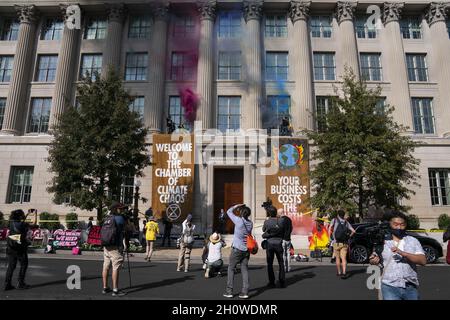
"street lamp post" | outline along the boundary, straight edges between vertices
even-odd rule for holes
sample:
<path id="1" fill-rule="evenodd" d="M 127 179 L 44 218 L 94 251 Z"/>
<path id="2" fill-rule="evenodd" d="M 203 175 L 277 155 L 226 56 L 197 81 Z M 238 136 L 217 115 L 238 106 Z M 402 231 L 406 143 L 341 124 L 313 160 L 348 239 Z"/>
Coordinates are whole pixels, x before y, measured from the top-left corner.
<path id="1" fill-rule="evenodd" d="M 137 229 L 139 228 L 138 211 L 139 213 L 138 204 L 139 198 L 140 196 L 139 191 L 141 184 L 140 180 L 136 180 L 134 184 L 135 188 L 134 200 L 134 204 L 133 217 L 134 223 Z"/>

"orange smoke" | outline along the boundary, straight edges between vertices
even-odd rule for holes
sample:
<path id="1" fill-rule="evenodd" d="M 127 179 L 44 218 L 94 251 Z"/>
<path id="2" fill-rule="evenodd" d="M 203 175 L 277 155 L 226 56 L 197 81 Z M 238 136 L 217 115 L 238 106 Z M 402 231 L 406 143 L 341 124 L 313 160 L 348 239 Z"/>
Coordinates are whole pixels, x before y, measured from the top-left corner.
<path id="1" fill-rule="evenodd" d="M 325 248 L 329 242 L 329 235 L 327 230 L 323 224 L 320 224 L 320 227 L 318 228 L 319 224 L 315 223 L 312 229 L 312 235 L 308 237 L 308 238 L 310 245 L 310 251 L 314 251 L 317 248 Z"/>

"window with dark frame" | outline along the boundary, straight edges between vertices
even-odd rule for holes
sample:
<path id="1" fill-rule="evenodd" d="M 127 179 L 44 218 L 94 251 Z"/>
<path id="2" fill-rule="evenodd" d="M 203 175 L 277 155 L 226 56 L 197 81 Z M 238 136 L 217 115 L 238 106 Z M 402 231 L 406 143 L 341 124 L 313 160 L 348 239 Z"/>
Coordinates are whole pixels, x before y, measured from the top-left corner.
<path id="1" fill-rule="evenodd" d="M 48 129 L 50 114 L 52 98 L 31 98 L 31 106 L 30 119 L 27 133 L 35 133 L 40 134 L 48 132 Z"/>
<path id="2" fill-rule="evenodd" d="M 31 198 L 32 186 L 32 182 L 34 167 L 13 166 L 11 169 L 11 174 L 9 190 L 9 194 L 8 203 L 26 203 L 30 202 Z"/>
<path id="3" fill-rule="evenodd" d="M 47 18 L 43 26 L 43 27 L 41 35 L 41 40 L 61 40 L 63 32 L 64 27 L 64 23 L 62 19 L 60 18 Z"/>
<path id="4" fill-rule="evenodd" d="M 448 168 L 434 169 L 436 168 L 428 168 L 429 177 L 431 204 L 434 206 L 445 206 L 450 205 L 450 169 Z"/>
<path id="5" fill-rule="evenodd" d="M 56 77 L 56 73 L 58 56 L 56 55 L 39 55 L 38 58 L 38 68 L 36 74 L 35 81 L 40 82 L 54 82 Z"/>

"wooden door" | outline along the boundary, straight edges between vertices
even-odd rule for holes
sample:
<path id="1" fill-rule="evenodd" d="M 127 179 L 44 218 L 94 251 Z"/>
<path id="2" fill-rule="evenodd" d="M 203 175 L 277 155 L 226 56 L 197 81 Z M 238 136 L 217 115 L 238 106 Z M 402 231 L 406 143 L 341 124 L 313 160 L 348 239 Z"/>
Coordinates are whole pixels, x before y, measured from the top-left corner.
<path id="1" fill-rule="evenodd" d="M 233 205 L 241 203 L 243 203 L 243 184 L 242 182 L 232 183 L 227 183 L 227 181 L 224 185 L 224 200 L 225 208 L 229 208 Z M 229 219 L 227 219 L 225 228 L 227 233 L 233 233 L 234 229 L 234 223 Z"/>

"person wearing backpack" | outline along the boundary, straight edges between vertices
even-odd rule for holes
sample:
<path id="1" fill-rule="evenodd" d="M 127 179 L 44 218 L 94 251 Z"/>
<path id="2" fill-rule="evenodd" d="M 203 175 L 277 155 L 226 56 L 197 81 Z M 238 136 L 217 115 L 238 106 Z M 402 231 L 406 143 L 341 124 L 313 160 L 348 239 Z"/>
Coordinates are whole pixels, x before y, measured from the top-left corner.
<path id="1" fill-rule="evenodd" d="M 337 272 L 337 276 L 343 279 L 347 279 L 347 272 L 346 274 L 347 264 L 348 242 L 350 238 L 354 235 L 355 231 L 349 222 L 344 219 L 346 213 L 342 210 L 338 210 L 336 218 L 333 219 L 330 224 L 329 229 L 333 228 L 333 238 L 335 242 L 333 244 L 333 248 L 335 253 Z M 342 266 L 342 273 L 341 270 L 341 264 Z"/>
<path id="2" fill-rule="evenodd" d="M 279 269 L 279 284 L 281 288 L 285 288 L 285 269 L 283 255 L 283 245 L 284 230 L 282 222 L 278 216 L 277 218 L 277 212 L 276 207 L 270 206 L 266 208 L 267 217 L 268 217 L 265 221 L 262 229 L 263 233 L 262 237 L 267 240 L 266 255 L 268 276 L 269 280 L 268 287 L 275 288 L 275 277 L 273 267 L 274 256 L 276 256 L 278 261 Z"/>
<path id="3" fill-rule="evenodd" d="M 193 246 L 194 240 L 194 235 L 195 225 L 192 224 L 192 216 L 190 213 L 182 224 L 183 229 L 182 230 L 182 234 L 180 240 L 180 248 L 177 267 L 177 271 L 180 272 L 184 266 L 184 272 L 188 272 L 190 264 L 190 254 Z"/>
<path id="4" fill-rule="evenodd" d="M 116 297 L 124 296 L 126 293 L 118 289 L 119 279 L 119 273 L 124 261 L 123 254 L 123 242 L 124 236 L 125 220 L 122 214 L 125 208 L 123 204 L 115 202 L 110 206 L 110 213 L 104 220 L 101 230 L 101 240 L 104 247 L 104 261 L 102 274 L 103 286 L 102 294 L 106 294 L 112 291 L 111 290 L 108 285 L 109 270 L 112 264 L 112 282 L 113 286 L 112 295 Z"/>
<path id="5" fill-rule="evenodd" d="M 12 277 L 17 265 L 18 260 L 20 264 L 20 269 L 18 279 L 18 284 L 17 289 L 28 289 L 31 287 L 25 283 L 25 278 L 28 265 L 28 247 L 30 243 L 27 238 L 27 234 L 30 226 L 25 222 L 26 218 L 25 214 L 22 209 L 11 211 L 9 228 L 10 232 L 7 241 L 7 246 L 6 251 L 8 263 L 7 272 L 6 271 L 4 291 L 16 289 L 12 284 Z"/>
<path id="6" fill-rule="evenodd" d="M 239 204 L 229 208 L 227 214 L 230 219 L 235 224 L 231 251 L 229 260 L 226 291 L 222 296 L 229 298 L 233 298 L 233 286 L 235 270 L 237 264 L 240 264 L 241 268 L 243 283 L 241 293 L 239 294 L 239 298 L 245 299 L 249 298 L 248 294 L 249 288 L 248 263 L 249 262 L 250 254 L 248 247 L 248 240 L 251 235 L 253 227 L 253 223 L 249 218 L 251 214 L 251 209 L 244 204 Z M 240 216 L 234 214 L 235 210 L 239 211 Z"/>

